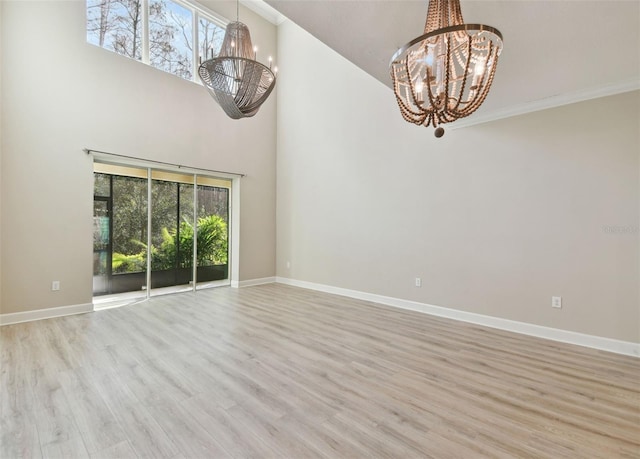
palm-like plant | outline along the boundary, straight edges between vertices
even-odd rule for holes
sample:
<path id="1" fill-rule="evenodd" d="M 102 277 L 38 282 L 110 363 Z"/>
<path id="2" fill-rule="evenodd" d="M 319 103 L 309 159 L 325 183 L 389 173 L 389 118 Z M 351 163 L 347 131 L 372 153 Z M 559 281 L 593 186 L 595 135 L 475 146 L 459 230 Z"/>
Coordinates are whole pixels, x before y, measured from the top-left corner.
<path id="1" fill-rule="evenodd" d="M 151 265 L 152 271 L 158 271 L 179 268 L 187 268 L 193 266 L 193 224 L 185 219 L 180 224 L 179 228 L 162 229 L 162 241 L 159 247 L 151 247 L 152 261 Z M 228 248 L 227 225 L 223 219 L 215 214 L 197 219 L 197 266 L 206 266 L 227 264 L 228 258 Z M 114 273 L 138 272 L 146 270 L 147 245 L 140 241 L 133 241 L 143 249 L 140 253 L 128 255 L 117 253 L 113 254 L 112 268 Z"/>

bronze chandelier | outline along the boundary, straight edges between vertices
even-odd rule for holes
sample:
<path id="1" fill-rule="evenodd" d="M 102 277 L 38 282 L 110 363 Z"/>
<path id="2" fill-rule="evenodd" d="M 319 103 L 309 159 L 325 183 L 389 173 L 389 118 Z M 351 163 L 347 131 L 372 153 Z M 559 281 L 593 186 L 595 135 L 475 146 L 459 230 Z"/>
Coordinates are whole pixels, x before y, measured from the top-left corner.
<path id="1" fill-rule="evenodd" d="M 419 125 L 434 126 L 436 137 L 440 137 L 445 133 L 440 124 L 449 123 L 472 114 L 478 109 L 487 96 L 494 78 L 499 56 L 503 46 L 501 33 L 493 27 L 480 24 L 464 24 L 459 0 L 430 0 L 423 34 L 400 48 L 391 59 L 390 70 L 395 95 L 402 115 L 406 121 Z"/>

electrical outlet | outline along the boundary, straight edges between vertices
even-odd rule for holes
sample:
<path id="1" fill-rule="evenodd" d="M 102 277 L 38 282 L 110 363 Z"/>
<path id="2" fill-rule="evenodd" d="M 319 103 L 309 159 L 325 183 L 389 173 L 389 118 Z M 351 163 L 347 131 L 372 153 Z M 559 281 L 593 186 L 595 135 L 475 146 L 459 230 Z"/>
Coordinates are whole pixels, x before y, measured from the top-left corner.
<path id="1" fill-rule="evenodd" d="M 415 286 L 417 287 L 421 287 L 422 283 L 421 278 L 417 277 L 415 279 Z"/>
<path id="2" fill-rule="evenodd" d="M 289 269 L 290 269 L 291 263 L 290 265 L 290 261 L 287 261 L 286 264 L 286 268 Z"/>
<path id="3" fill-rule="evenodd" d="M 562 308 L 562 298 L 558 296 L 553 296 L 552 299 L 552 304 L 551 304 L 553 308 Z"/>
<path id="4" fill-rule="evenodd" d="M 60 281 L 52 281 L 51 290 L 54 291 L 59 291 L 60 289 Z"/>

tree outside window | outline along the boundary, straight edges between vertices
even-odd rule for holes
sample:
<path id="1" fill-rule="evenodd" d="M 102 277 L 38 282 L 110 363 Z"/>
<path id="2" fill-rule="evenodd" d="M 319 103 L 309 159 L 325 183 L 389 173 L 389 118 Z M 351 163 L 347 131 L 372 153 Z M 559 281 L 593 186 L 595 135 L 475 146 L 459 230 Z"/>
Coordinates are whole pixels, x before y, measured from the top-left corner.
<path id="1" fill-rule="evenodd" d="M 144 49 L 148 49 L 148 64 L 156 68 L 188 80 L 194 80 L 194 62 L 197 58 L 199 63 L 218 54 L 224 35 L 224 28 L 195 7 L 168 0 L 87 0 L 87 42 L 140 61 L 145 61 Z M 146 16 L 148 20 L 148 33 L 143 35 L 143 23 Z M 193 44 L 194 36 L 198 38 L 198 44 Z"/>

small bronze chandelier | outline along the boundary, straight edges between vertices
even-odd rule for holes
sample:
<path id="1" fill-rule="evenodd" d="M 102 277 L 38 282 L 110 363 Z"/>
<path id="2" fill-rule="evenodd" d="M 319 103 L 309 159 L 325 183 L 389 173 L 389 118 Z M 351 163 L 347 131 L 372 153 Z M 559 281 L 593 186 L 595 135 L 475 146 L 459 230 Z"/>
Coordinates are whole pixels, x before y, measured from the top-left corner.
<path id="1" fill-rule="evenodd" d="M 397 101 L 403 118 L 408 122 L 436 128 L 435 137 L 442 137 L 444 129 L 438 126 L 470 115 L 476 111 L 486 98 L 492 83 L 503 44 L 501 33 L 493 27 L 480 24 L 464 24 L 459 0 L 430 0 L 429 4 L 424 33 L 399 49 L 391 59 L 390 72 Z"/>
<path id="2" fill-rule="evenodd" d="M 242 23 L 237 21 L 228 24 L 223 41 L 221 50 L 218 56 L 205 61 L 199 67 L 199 74 L 200 78 L 211 95 L 230 118 L 235 119 L 254 116 L 275 87 L 277 68 L 272 71 L 270 58 L 269 68 L 256 60 L 256 48 L 253 48 L 248 27 Z"/>

